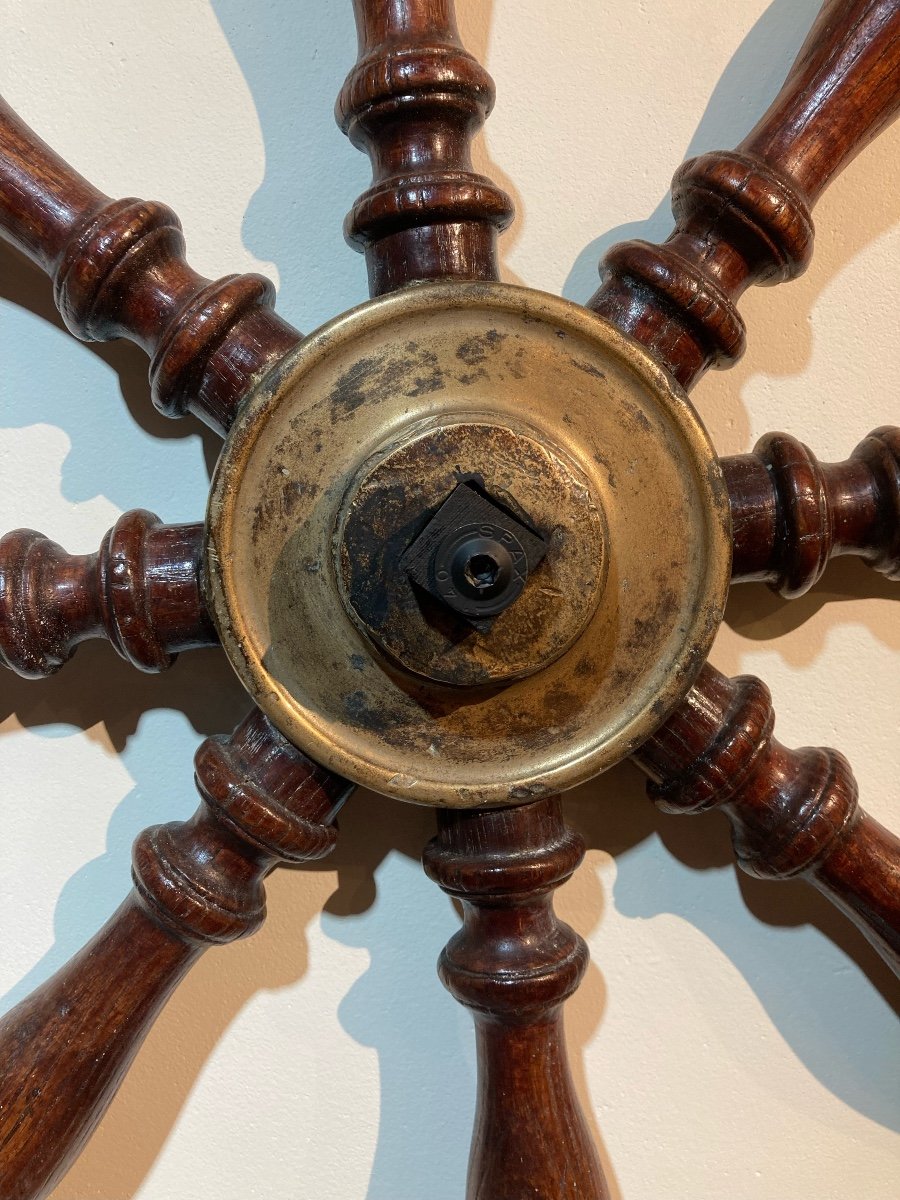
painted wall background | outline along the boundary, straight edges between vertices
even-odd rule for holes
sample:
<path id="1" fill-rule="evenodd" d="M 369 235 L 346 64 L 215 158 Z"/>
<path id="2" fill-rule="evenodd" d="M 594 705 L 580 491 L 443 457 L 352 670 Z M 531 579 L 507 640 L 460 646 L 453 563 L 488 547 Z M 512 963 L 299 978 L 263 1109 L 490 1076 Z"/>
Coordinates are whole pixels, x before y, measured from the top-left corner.
<path id="1" fill-rule="evenodd" d="M 559 911 L 590 941 L 594 963 L 567 1016 L 577 1085 L 590 1111 L 617 1200 L 659 1197 L 895 1197 L 899 1180 L 900 1060 L 896 984 L 857 935 L 802 885 L 763 885 L 735 874 L 723 820 L 657 816 L 626 766 L 572 796 L 567 809 L 591 847 L 585 865 L 560 896 Z M 450 902 L 421 874 L 416 857 L 432 831 L 432 814 L 362 794 L 347 809 L 339 852 L 318 870 L 280 872 L 270 881 L 270 921 L 252 941 L 207 955 L 161 1017 L 112 1110 L 55 1200 L 168 1200 L 207 1193 L 221 1200 L 314 1196 L 330 1200 L 462 1197 L 475 1082 L 469 1018 L 439 987 L 433 962 L 458 922 Z M 305 330 L 366 297 L 363 262 L 342 243 L 341 218 L 368 180 L 368 165 L 334 127 L 331 105 L 356 48 L 348 0 L 157 0 L 153 3 L 0 0 L 0 73 L 5 96 L 44 137 L 109 194 L 161 198 L 182 215 L 192 264 L 208 275 L 259 268 L 277 279 L 283 315 Z M 499 101 L 478 149 L 481 168 L 514 193 L 519 221 L 502 242 L 505 278 L 587 300 L 603 248 L 626 234 L 657 238 L 669 231 L 667 186 L 684 155 L 733 145 L 768 105 L 818 8 L 818 0 L 544 2 L 540 0 L 458 0 L 464 39 L 496 77 Z M 43 684 L 1 679 L 0 1002 L 4 1011 L 50 975 L 107 917 L 128 887 L 130 842 L 143 826 L 194 811 L 190 758 L 202 735 L 229 728 L 245 705 L 219 652 L 189 654 L 166 676 L 133 674 L 106 646 L 86 645 L 61 675 Z M 44 278 L 5 250 L 0 261 L 0 528 L 36 526 L 73 551 L 91 551 L 121 510 L 146 505 L 173 522 L 202 514 L 216 443 L 189 422 L 168 422 L 149 407 L 143 357 L 130 346 L 82 347 L 61 330 Z M 702 381 L 694 398 L 722 453 L 741 452 L 770 427 L 792 430 L 825 458 L 843 458 L 871 427 L 900 418 L 896 379 L 900 376 L 900 196 L 895 188 L 900 130 L 895 127 L 847 171 L 819 204 L 816 259 L 800 282 L 745 298 L 751 346 L 736 370 Z M 788 606 L 755 585 L 736 592 L 713 657 L 723 671 L 757 671 L 770 683 L 787 744 L 835 744 L 851 756 L 869 810 L 897 827 L 900 634 L 895 589 L 860 565 L 838 561 L 814 594 Z"/>

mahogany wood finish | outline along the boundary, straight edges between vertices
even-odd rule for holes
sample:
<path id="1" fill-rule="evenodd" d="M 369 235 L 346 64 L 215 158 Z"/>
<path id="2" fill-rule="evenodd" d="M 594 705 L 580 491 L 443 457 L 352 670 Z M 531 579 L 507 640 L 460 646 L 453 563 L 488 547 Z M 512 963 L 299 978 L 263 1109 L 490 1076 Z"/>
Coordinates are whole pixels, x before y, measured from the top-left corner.
<path id="1" fill-rule="evenodd" d="M 38 1200 L 56 1185 L 96 1125 L 154 1018 L 204 947 L 250 934 L 264 918 L 264 878 L 277 862 L 317 859 L 334 844 L 333 820 L 350 786 L 308 760 L 255 710 L 229 738 L 207 738 L 195 759 L 202 804 L 191 821 L 148 829 L 134 845 L 134 891 L 89 946 L 0 1023 L 0 1200 Z M 811 208 L 829 181 L 896 115 L 900 101 L 900 7 L 895 0 L 828 0 L 777 100 L 736 151 L 705 155 L 682 166 L 672 187 L 676 230 L 662 247 L 632 241 L 611 249 L 592 309 L 649 347 L 684 385 L 740 356 L 745 330 L 735 304 L 748 286 L 793 278 L 806 267 L 813 244 Z M 552 895 L 582 860 L 583 848 L 554 797 L 503 811 L 444 811 L 423 860 L 430 876 L 462 903 L 465 923 L 441 956 L 440 975 L 452 994 L 475 1013 L 480 1092 L 467 1187 L 470 1200 L 604 1200 L 609 1194 L 574 1091 L 563 1039 L 562 1008 L 586 969 L 585 943 L 553 912 Z M 126 336 L 148 351 L 154 404 L 170 416 L 191 411 L 224 433 L 248 389 L 300 336 L 272 312 L 272 285 L 256 274 L 209 283 L 186 265 L 181 227 L 168 207 L 136 200 L 111 201 L 73 171 L 0 102 L 0 232 L 52 276 L 58 305 L 71 332 L 88 340 Z M 470 145 L 494 103 L 492 80 L 460 43 L 451 0 L 354 0 L 360 53 L 336 104 L 340 126 L 372 159 L 374 181 L 347 218 L 347 237 L 366 257 L 373 296 L 423 279 L 496 279 L 498 233 L 513 216 L 506 193 L 472 169 Z M 679 711 L 635 754 L 659 806 L 679 813 L 719 807 L 731 820 L 740 865 L 757 876 L 806 878 L 845 910 L 895 968 L 900 967 L 900 842 L 860 809 L 850 767 L 835 750 L 788 750 L 774 739 L 770 694 L 755 678 L 728 679 L 707 665 Z M 27 676 L 51 673 L 86 637 L 107 636 L 121 655 L 144 670 L 161 670 L 178 650 L 216 640 L 202 602 L 199 526 L 164 526 L 149 512 L 123 516 L 96 555 L 72 556 L 30 530 L 0 540 L 0 661 Z M 813 585 L 831 554 L 858 553 L 893 579 L 900 575 L 898 430 L 883 428 L 868 437 L 844 464 L 820 464 L 802 444 L 784 434 L 768 435 L 752 453 L 724 460 L 735 528 L 734 579 L 766 579 L 789 597 Z"/>
<path id="2" fill-rule="evenodd" d="M 107 638 L 121 657 L 143 671 L 154 672 L 168 668 L 181 650 L 218 644 L 218 638 L 206 609 L 201 584 L 203 525 L 165 525 L 152 513 L 138 509 L 123 515 L 105 537 L 98 553 L 72 556 L 42 534 L 23 528 L 0 538 L 0 663 L 28 679 L 51 675 L 69 659 L 79 643 L 89 638 Z"/>
<path id="3" fill-rule="evenodd" d="M 683 164 L 675 174 L 671 193 L 676 229 L 662 246 L 635 240 L 612 246 L 600 270 L 605 280 L 588 306 L 648 347 L 684 386 L 689 387 L 709 366 L 730 367 L 744 351 L 746 329 L 735 305 L 745 290 L 754 283 L 772 284 L 798 277 L 809 263 L 813 241 L 812 207 L 827 185 L 900 111 L 900 8 L 895 0 L 827 0 L 780 93 L 762 119 L 733 152 L 710 152 Z"/>
<path id="4" fill-rule="evenodd" d="M 761 681 L 747 675 L 730 680 L 707 664 L 683 705 L 633 757 L 652 779 L 648 791 L 659 807 L 668 812 L 690 813 L 719 808 L 731 820 L 736 857 L 744 871 L 763 878 L 803 877 L 819 889 L 850 917 L 896 972 L 900 975 L 900 840 L 858 807 L 857 786 L 847 760 L 835 750 L 815 748 L 787 749 L 773 737 L 774 715 L 769 691 Z"/>
<path id="5" fill-rule="evenodd" d="M 583 940 L 553 913 L 552 891 L 569 878 L 584 856 L 584 841 L 564 823 L 560 799 L 554 798 L 507 810 L 438 812 L 439 833 L 423 854 L 426 873 L 463 905 L 464 926 L 450 941 L 440 960 L 440 977 L 454 997 L 473 1011 L 476 1023 L 479 1070 L 478 1100 L 467 1188 L 467 1200 L 559 1200 L 564 1197 L 604 1200 L 610 1195 L 574 1090 L 563 1039 L 561 1004 L 576 991 L 589 957 Z"/>
<path id="6" fill-rule="evenodd" d="M 184 259 L 184 237 L 177 216 L 164 204 L 133 199 L 111 200 L 69 167 L 0 99 L 0 233 L 53 278 L 55 302 L 70 332 L 85 340 L 131 339 L 151 355 L 150 380 L 154 405 L 168 416 L 177 417 L 192 412 L 220 433 L 227 430 L 242 399 L 255 380 L 299 341 L 299 333 L 273 313 L 274 287 L 260 274 L 232 275 L 212 283 L 193 270 Z"/>
<path id="7" fill-rule="evenodd" d="M 733 581 L 764 580 L 788 599 L 806 593 L 821 577 L 831 556 L 857 554 L 893 581 L 900 579 L 900 428 L 884 426 L 870 433 L 844 463 L 820 463 L 805 445 L 785 433 L 769 433 L 756 444 L 753 453 L 723 459 L 721 463 L 731 502 L 734 543 Z"/>
<path id="8" fill-rule="evenodd" d="M 508 811 L 439 811 L 439 835 L 424 853 L 425 870 L 446 891 L 463 901 L 466 923 L 441 957 L 440 975 L 452 994 L 475 1013 L 479 1092 L 469 1171 L 467 1200 L 556 1200 L 563 1195 L 603 1200 L 609 1195 L 573 1085 L 562 1033 L 561 1005 L 578 986 L 588 960 L 584 942 L 554 916 L 550 893 L 571 874 L 583 856 L 583 843 L 564 823 L 558 798 Z M 375 182 L 354 207 L 345 224 L 349 240 L 366 250 L 371 295 L 429 278 L 498 279 L 497 233 L 513 217 L 510 199 L 484 177 L 472 173 L 468 142 L 493 105 L 493 83 L 485 71 L 460 45 L 452 0 L 405 0 L 385 6 L 354 0 L 361 57 L 336 103 L 339 125 L 372 158 Z"/>
<path id="9" fill-rule="evenodd" d="M 495 92 L 490 75 L 461 45 L 452 0 L 405 0 L 389 3 L 353 0 L 359 38 L 359 59 L 342 88 L 336 107 L 337 122 L 355 145 L 369 153 L 373 167 L 373 185 L 358 199 L 345 223 L 346 238 L 358 249 L 365 250 L 372 294 L 381 294 L 405 283 L 438 278 L 497 279 L 496 236 L 513 218 L 512 200 L 487 178 L 473 171 L 470 149 L 471 140 L 492 109 Z"/>
<path id="10" fill-rule="evenodd" d="M 253 933 L 265 918 L 264 878 L 277 863 L 316 860 L 331 851 L 337 834 L 332 822 L 349 792 L 349 784 L 314 764 L 285 740 L 256 709 L 227 737 L 210 737 L 199 747 L 194 766 L 202 803 L 191 821 L 152 827 L 138 837 L 133 854 L 134 890 L 91 942 L 43 986 L 0 1020 L 0 1200 L 41 1200 L 60 1181 L 101 1118 L 152 1023 L 179 982 L 208 945 L 222 944 Z"/>

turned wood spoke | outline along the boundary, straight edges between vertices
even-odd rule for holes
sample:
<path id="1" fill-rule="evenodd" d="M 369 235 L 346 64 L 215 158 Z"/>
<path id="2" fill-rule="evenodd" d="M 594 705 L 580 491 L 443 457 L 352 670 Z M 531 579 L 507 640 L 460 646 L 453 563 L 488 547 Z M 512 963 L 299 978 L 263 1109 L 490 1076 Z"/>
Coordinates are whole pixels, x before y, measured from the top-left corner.
<path id="1" fill-rule="evenodd" d="M 589 955 L 584 941 L 553 913 L 552 891 L 567 880 L 584 857 L 584 841 L 564 823 L 560 799 L 554 798 L 511 809 L 482 812 L 439 812 L 439 832 L 424 853 L 425 870 L 444 890 L 462 902 L 465 922 L 440 957 L 440 977 L 455 998 L 474 1011 L 479 1063 L 478 1099 L 467 1189 L 470 1200 L 526 1196 L 549 1200 L 566 1196 L 605 1200 L 609 1194 L 571 1079 L 562 1030 L 562 1003 L 574 993 L 585 971 Z"/>
<path id="2" fill-rule="evenodd" d="M 617 244 L 606 254 L 601 272 L 605 280 L 588 306 L 648 347 L 687 388 L 710 366 L 730 367 L 743 352 L 746 332 L 735 303 L 751 284 L 789 280 L 801 274 L 810 260 L 814 233 L 810 209 L 827 185 L 897 114 L 900 103 L 900 8 L 895 0 L 827 0 L 775 102 L 734 152 L 712 152 L 684 163 L 674 177 L 671 195 L 677 228 L 662 246 L 636 240 Z"/>
<path id="3" fill-rule="evenodd" d="M 606 1200 L 608 1191 L 573 1085 L 563 1037 L 561 1006 L 579 984 L 588 959 L 584 942 L 552 913 L 552 890 L 567 879 L 583 857 L 583 842 L 564 823 L 558 798 L 510 810 L 477 812 L 439 811 L 439 835 L 428 847 L 423 858 L 427 873 L 464 904 L 464 927 L 441 956 L 440 976 L 453 995 L 474 1011 L 478 1062 L 478 1103 L 466 1190 L 469 1200 L 493 1200 L 526 1194 L 536 1200 L 557 1200 L 562 1195 Z M 384 7 L 354 0 L 359 36 L 359 60 L 343 88 L 336 107 L 341 128 L 372 157 L 374 183 L 353 208 L 345 224 L 349 240 L 366 252 L 370 292 L 375 297 L 407 284 L 440 277 L 462 280 L 498 279 L 497 232 L 512 220 L 512 203 L 500 189 L 471 170 L 470 139 L 492 107 L 494 92 L 490 76 L 460 45 L 452 0 L 407 0 Z"/>
<path id="4" fill-rule="evenodd" d="M 496 236 L 513 218 L 512 200 L 488 179 L 472 170 L 471 139 L 492 108 L 495 91 L 491 77 L 461 45 L 452 0 L 405 0 L 387 5 L 353 0 L 359 38 L 359 58 L 337 100 L 337 119 L 354 144 L 369 153 L 373 168 L 373 186 L 355 203 L 344 228 L 352 246 L 365 251 L 372 295 L 378 295 L 410 282 L 441 278 L 497 279 Z"/>
<path id="5" fill-rule="evenodd" d="M 769 691 L 759 679 L 747 676 L 729 679 L 707 664 L 681 707 L 633 757 L 650 777 L 649 794 L 663 810 L 680 814 L 719 809 L 731 820 L 736 857 L 743 870 L 765 879 L 804 878 L 826 895 L 851 918 L 896 972 L 900 973 L 900 840 L 858 806 L 857 785 L 846 759 L 835 750 L 817 748 L 787 749 L 773 737 L 774 716 Z"/>
<path id="6" fill-rule="evenodd" d="M 725 458 L 720 461 L 730 497 L 734 545 L 732 581 L 764 580 L 787 599 L 800 596 L 819 581 L 831 556 L 856 554 L 891 580 L 900 580 L 900 428 L 884 426 L 871 432 L 844 463 L 821 463 L 803 443 L 785 433 L 770 433 L 758 441 L 752 453 Z"/>
<path id="7" fill-rule="evenodd" d="M 0 99 L 0 233 L 52 277 L 56 304 L 70 332 L 85 340 L 131 339 L 151 355 L 150 380 L 154 406 L 172 418 L 192 412 L 220 433 L 228 429 L 238 405 L 256 380 L 299 341 L 299 333 L 273 313 L 274 287 L 260 274 L 232 275 L 213 283 L 196 273 L 184 259 L 184 237 L 177 217 L 166 205 L 134 199 L 111 200 L 75 172 L 40 139 Z"/>
<path id="8" fill-rule="evenodd" d="M 201 803 L 192 820 L 148 828 L 134 843 L 132 892 L 95 938 L 49 981 L 0 1021 L 0 1200 L 42 1200 L 58 1183 L 101 1118 L 147 1032 L 171 993 L 206 947 L 252 934 L 265 917 L 264 879 L 277 863 L 315 860 L 330 851 L 350 784 L 305 757 L 255 708 L 230 737 L 207 738 L 194 760 Z M 672 186 L 676 230 L 661 247 L 634 240 L 611 248 L 591 308 L 648 348 L 684 386 L 739 357 L 746 335 L 736 304 L 749 285 L 792 279 L 806 269 L 813 243 L 812 207 L 831 179 L 896 115 L 900 104 L 900 6 L 896 0 L 827 0 L 777 99 L 736 151 L 707 154 L 682 166 Z M 440 979 L 474 1015 L 478 1058 L 478 1100 L 467 1188 L 468 1200 L 607 1200 L 609 1193 L 568 1068 L 561 1014 L 587 968 L 586 944 L 553 911 L 553 895 L 581 863 L 585 846 L 563 820 L 561 800 L 552 796 L 503 810 L 440 810 L 437 836 L 423 853 L 426 873 L 463 908 L 463 925 L 440 956 Z M 189 268 L 178 218 L 164 204 L 106 197 L 64 163 L 0 100 L 0 233 L 49 274 L 66 327 L 85 340 L 128 337 L 148 352 L 153 403 L 170 417 L 192 412 L 224 434 L 249 391 L 301 338 L 273 312 L 273 285 L 257 274 L 208 281 Z M 497 280 L 497 237 L 514 212 L 508 195 L 472 167 L 471 143 L 494 104 L 494 83 L 460 42 L 452 0 L 354 0 L 359 54 L 336 103 L 339 126 L 371 158 L 373 179 L 346 219 L 346 238 L 365 254 L 372 297 L 425 280 Z M 730 818 L 738 863 L 758 877 L 804 877 L 842 908 L 896 970 L 900 971 L 900 841 L 860 809 L 851 768 L 836 750 L 784 748 L 774 737 L 770 693 L 753 677 L 728 679 L 707 664 L 679 708 L 634 755 L 660 808 L 676 813 L 720 808 Z M 72 556 L 34 530 L 18 530 L 0 539 L 0 663 L 29 678 L 55 672 L 85 638 L 106 637 L 121 656 L 144 671 L 162 670 L 181 650 L 217 642 L 204 597 L 202 525 L 169 526 L 139 510 L 120 517 L 96 554 Z M 733 580 L 766 580 L 785 596 L 798 596 L 818 581 L 831 555 L 857 554 L 892 579 L 900 578 L 900 430 L 874 430 L 843 463 L 820 463 L 803 444 L 783 433 L 769 434 L 748 454 L 722 459 L 734 532 Z"/>
<path id="9" fill-rule="evenodd" d="M 316 860 L 332 850 L 336 836 L 333 820 L 349 792 L 349 784 L 312 763 L 282 737 L 256 709 L 227 737 L 208 738 L 198 750 L 194 766 L 202 803 L 192 820 L 149 828 L 136 840 L 133 858 L 134 890 L 91 942 L 44 985 L 0 1020 L 0 1200 L 42 1200 L 66 1173 L 107 1108 L 139 1046 L 174 988 L 208 945 L 226 943 L 254 932 L 265 918 L 264 878 L 277 863 Z"/>
<path id="10" fill-rule="evenodd" d="M 123 515 L 105 537 L 97 554 L 69 555 L 60 546 L 33 530 L 21 529 L 0 537 L 0 662 L 28 679 L 51 675 L 69 659 L 79 643 L 90 638 L 107 638 L 121 657 L 143 671 L 154 672 L 170 667 L 179 651 L 217 644 L 218 638 L 206 609 L 201 582 L 203 538 L 203 524 L 165 525 L 152 513 L 139 509 Z"/>

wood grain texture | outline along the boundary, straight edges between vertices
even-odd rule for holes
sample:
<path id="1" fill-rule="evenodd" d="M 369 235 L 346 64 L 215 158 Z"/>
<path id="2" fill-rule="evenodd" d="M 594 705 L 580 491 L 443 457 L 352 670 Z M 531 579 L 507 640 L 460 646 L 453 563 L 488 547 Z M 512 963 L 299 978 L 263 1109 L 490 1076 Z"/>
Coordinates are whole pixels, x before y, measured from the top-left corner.
<path id="1" fill-rule="evenodd" d="M 764 580 L 786 598 L 798 597 L 810 589 L 821 577 L 830 558 L 840 555 L 858 555 L 891 580 L 900 580 L 900 428 L 884 426 L 871 432 L 843 463 L 821 463 L 803 443 L 785 433 L 770 433 L 758 441 L 752 453 L 725 458 L 720 461 L 730 497 L 734 544 L 732 575 L 734 582 Z"/>
<path id="2" fill-rule="evenodd" d="M 440 278 L 497 279 L 496 234 L 512 221 L 512 201 L 498 186 L 473 170 L 470 143 L 494 104 L 494 87 L 489 75 L 461 45 L 452 0 L 393 0 L 388 5 L 353 0 L 359 38 L 359 57 L 339 96 L 336 107 L 337 122 L 355 145 L 369 154 L 373 168 L 373 184 L 357 201 L 344 224 L 349 243 L 366 254 L 371 290 L 376 295 L 408 282 Z"/>
<path id="3" fill-rule="evenodd" d="M 80 642 L 90 638 L 107 638 L 120 656 L 142 671 L 155 672 L 169 667 L 181 650 L 217 644 L 218 637 L 207 612 L 201 581 L 204 525 L 165 525 L 147 510 L 134 510 L 123 515 L 106 535 L 97 554 L 71 555 L 40 533 L 28 529 L 15 530 L 0 539 L 0 663 L 28 679 L 50 675 L 66 663 Z"/>
<path id="4" fill-rule="evenodd" d="M 749 675 L 730 679 L 707 664 L 681 707 L 633 757 L 650 777 L 649 794 L 665 812 L 689 813 L 720 809 L 730 819 L 737 861 L 746 872 L 764 879 L 804 878 L 833 900 L 855 923 L 895 971 L 900 975 L 900 840 L 858 806 L 857 785 L 847 760 L 835 750 L 815 748 L 787 749 L 773 737 L 774 715 L 769 691 L 761 681 Z"/>
<path id="5" fill-rule="evenodd" d="M 133 856 L 134 891 L 91 942 L 44 985 L 0 1020 L 0 1200 L 41 1200 L 62 1179 L 107 1108 L 144 1037 L 174 988 L 208 945 L 224 943 L 251 934 L 265 918 L 264 878 L 276 863 L 314 860 L 329 852 L 335 841 L 334 819 L 350 788 L 345 782 L 315 765 L 280 736 L 257 709 L 228 737 L 207 738 L 194 761 L 202 803 L 191 821 L 148 828 L 136 841 Z"/>
<path id="6" fill-rule="evenodd" d="M 178 218 L 166 205 L 134 199 L 111 200 L 70 168 L 0 99 L 0 234 L 52 276 L 55 301 L 68 329 L 79 338 L 99 341 L 125 337 L 141 346 L 151 358 L 150 379 L 153 402 L 160 411 L 173 418 L 192 412 L 220 433 L 228 429 L 239 404 L 255 381 L 299 341 L 300 334 L 273 312 L 274 287 L 260 274 L 231 275 L 212 283 L 191 268 L 184 257 L 184 237 Z"/>
<path id="7" fill-rule="evenodd" d="M 475 1013 L 479 1084 L 467 1192 L 468 1200 L 554 1200 L 562 1194 L 602 1200 L 609 1194 L 572 1083 L 562 1031 L 561 1003 L 576 989 L 588 961 L 585 943 L 554 916 L 551 895 L 581 861 L 584 845 L 563 822 L 558 799 L 498 812 L 438 811 L 438 836 L 425 851 L 424 869 L 446 891 L 463 901 L 465 924 L 441 957 L 440 974 L 450 991 Z M 337 102 L 338 121 L 353 141 L 371 154 L 375 179 L 346 220 L 348 239 L 366 250 L 370 292 L 374 297 L 402 286 L 432 278 L 497 279 L 497 233 L 512 217 L 512 203 L 488 179 L 472 174 L 469 143 L 493 103 L 493 86 L 485 71 L 461 48 L 451 0 L 398 0 L 386 6 L 354 0 L 359 36 L 359 60 Z"/>
<path id="8" fill-rule="evenodd" d="M 581 862 L 584 844 L 564 823 L 558 798 L 503 811 L 438 811 L 438 835 L 423 855 L 426 872 L 464 905 L 464 926 L 442 955 L 439 973 L 454 996 L 474 1011 L 478 1062 L 478 1097 L 467 1188 L 467 1200 L 556 1200 L 563 1195 L 606 1200 L 608 1192 L 572 1082 L 562 1030 L 562 1003 L 577 987 L 588 961 L 584 942 L 552 912 L 552 892 Z M 402 286 L 432 278 L 497 279 L 497 231 L 511 219 L 512 203 L 489 181 L 472 173 L 469 142 L 493 103 L 493 85 L 484 70 L 461 48 L 451 0 L 394 0 L 389 6 L 354 0 L 361 57 L 339 97 L 337 110 L 340 126 L 372 157 L 375 181 L 347 218 L 348 239 L 366 250 L 370 292 L 374 297 Z"/>
<path id="9" fill-rule="evenodd" d="M 735 151 L 708 153 L 684 163 L 674 177 L 671 198 L 677 227 L 662 246 L 634 240 L 612 246 L 600 268 L 604 281 L 588 306 L 648 347 L 684 386 L 690 387 L 708 367 L 730 367 L 744 351 L 746 329 L 735 305 L 751 284 L 772 284 L 798 277 L 811 259 L 814 232 L 810 209 L 828 184 L 900 111 L 900 7 L 895 0 L 827 0 L 775 102 Z"/>
<path id="10" fill-rule="evenodd" d="M 559 1200 L 563 1197 L 604 1200 L 609 1193 L 572 1082 L 563 1038 L 562 1003 L 574 993 L 587 965 L 587 949 L 582 939 L 554 915 L 552 892 L 572 874 L 584 855 L 583 841 L 564 823 L 560 799 L 553 798 L 510 809 L 481 812 L 440 811 L 438 835 L 424 853 L 425 872 L 463 905 L 463 925 L 440 956 L 440 977 L 454 997 L 474 1012 L 478 1052 L 478 1099 L 467 1187 L 467 1200 Z"/>

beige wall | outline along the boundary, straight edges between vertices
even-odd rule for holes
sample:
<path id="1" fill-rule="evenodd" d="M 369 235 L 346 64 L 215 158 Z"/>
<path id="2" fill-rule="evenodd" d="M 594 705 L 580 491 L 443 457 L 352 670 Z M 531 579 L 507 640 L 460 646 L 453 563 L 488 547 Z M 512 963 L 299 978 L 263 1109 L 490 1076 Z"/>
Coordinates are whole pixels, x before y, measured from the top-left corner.
<path id="1" fill-rule="evenodd" d="M 803 887 L 764 885 L 736 876 L 720 820 L 657 817 L 628 767 L 573 795 L 568 810 L 589 841 L 588 861 L 559 899 L 561 912 L 591 943 L 594 964 L 568 1015 L 574 1069 L 620 1200 L 699 1197 L 888 1200 L 898 1195 L 899 1040 L 888 976 L 858 937 Z M 347 809 L 340 851 L 320 869 L 272 878 L 268 927 L 248 943 L 208 955 L 165 1013 L 99 1133 L 57 1196 L 61 1200 L 173 1200 L 191 1196 L 395 1200 L 461 1198 L 474 1088 L 469 1018 L 440 990 L 432 964 L 457 921 L 451 905 L 421 874 L 415 857 L 431 829 L 431 814 L 362 795 Z M 363 264 L 341 243 L 340 219 L 367 179 L 367 165 L 333 127 L 332 100 L 355 54 L 349 0 L 157 0 L 153 3 L 0 0 L 0 71 L 6 96 L 39 131 L 108 192 L 163 198 L 183 216 L 193 264 L 208 274 L 260 268 L 278 279 L 283 313 L 306 330 L 365 296 Z M 520 218 L 502 246 L 507 279 L 586 300 L 602 249 L 624 233 L 658 238 L 670 227 L 665 196 L 672 171 L 688 152 L 732 145 L 766 107 L 817 8 L 816 0 L 646 1 L 459 0 L 466 40 L 497 78 L 499 102 L 478 152 L 484 169 L 514 193 Z M 128 885 L 129 842 L 143 825 L 191 812 L 190 758 L 200 735 L 228 728 L 242 701 L 217 652 L 188 656 L 165 678 L 136 677 L 104 647 L 85 647 L 64 674 L 45 684 L 1 681 L 0 993 L 7 1007 L 64 961 L 108 915 Z M 800 282 L 745 299 L 750 349 L 735 371 L 702 381 L 695 399 L 722 453 L 746 450 L 767 428 L 788 428 L 825 457 L 842 458 L 868 430 L 900 415 L 898 127 L 851 167 L 819 205 L 816 260 Z M 119 511 L 142 504 L 175 521 L 202 513 L 213 442 L 150 413 L 139 354 L 122 347 L 92 351 L 69 340 L 52 317 L 44 281 L 2 259 L 0 326 L 0 528 L 31 524 L 76 550 L 92 549 Z M 736 593 L 713 655 L 722 670 L 760 672 L 774 691 L 783 741 L 838 745 L 853 759 L 867 807 L 897 828 L 900 625 L 891 587 L 856 564 L 838 563 L 813 595 L 788 606 L 755 586 Z"/>

